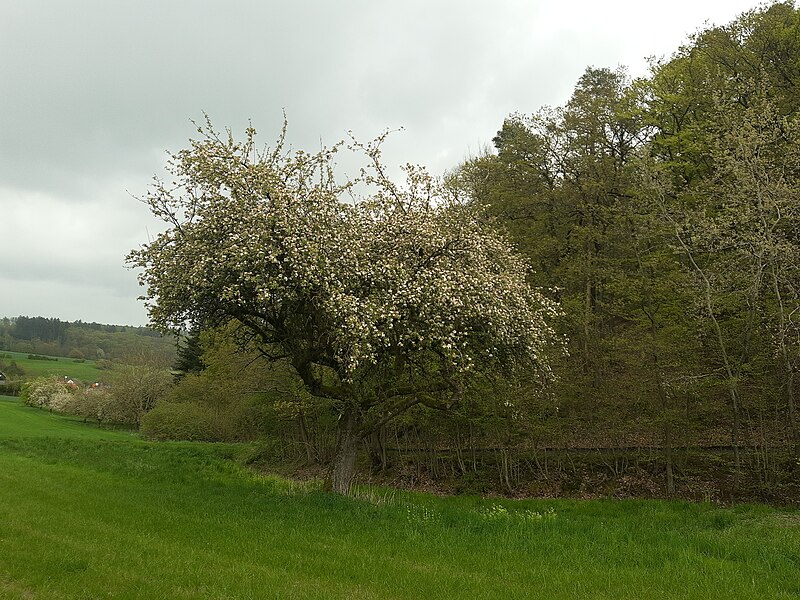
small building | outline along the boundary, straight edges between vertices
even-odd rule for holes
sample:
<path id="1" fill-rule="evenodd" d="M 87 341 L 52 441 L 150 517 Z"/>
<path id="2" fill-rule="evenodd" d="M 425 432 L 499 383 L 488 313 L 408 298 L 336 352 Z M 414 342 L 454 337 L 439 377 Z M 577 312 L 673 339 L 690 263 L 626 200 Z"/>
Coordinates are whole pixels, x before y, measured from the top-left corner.
<path id="1" fill-rule="evenodd" d="M 6 375 L 1 372 L 0 373 L 0 386 L 6 385 L 7 381 Z"/>

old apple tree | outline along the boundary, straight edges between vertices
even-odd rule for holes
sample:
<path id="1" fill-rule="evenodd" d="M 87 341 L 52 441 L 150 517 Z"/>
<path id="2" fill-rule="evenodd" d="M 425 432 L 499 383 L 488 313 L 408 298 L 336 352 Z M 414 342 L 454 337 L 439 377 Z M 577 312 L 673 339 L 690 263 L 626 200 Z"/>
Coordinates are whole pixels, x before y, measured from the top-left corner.
<path id="1" fill-rule="evenodd" d="M 256 341 L 265 357 L 290 363 L 312 398 L 323 398 L 338 410 L 337 444 L 327 483 L 336 492 L 347 493 L 352 485 L 358 448 L 365 436 L 418 403 L 446 410 L 456 405 L 479 378 L 548 375 L 548 353 L 557 340 L 551 324 L 559 309 L 545 294 L 527 284 L 527 266 L 477 207 L 460 201 L 455 187 L 442 184 L 417 167 L 407 166 L 402 185 L 388 178 L 379 151 L 384 136 L 368 144 L 341 144 L 313 153 L 286 150 L 283 134 L 273 149 L 259 150 L 253 128 L 240 140 L 207 124 L 198 128 L 199 138 L 171 157 L 168 180 L 157 180 L 143 199 L 167 227 L 163 233 L 129 254 L 128 263 L 139 269 L 151 322 L 162 330 L 178 330 L 194 325 L 215 326 L 235 321 Z M 334 171 L 334 158 L 345 151 L 366 163 L 359 176 L 341 182 Z"/>

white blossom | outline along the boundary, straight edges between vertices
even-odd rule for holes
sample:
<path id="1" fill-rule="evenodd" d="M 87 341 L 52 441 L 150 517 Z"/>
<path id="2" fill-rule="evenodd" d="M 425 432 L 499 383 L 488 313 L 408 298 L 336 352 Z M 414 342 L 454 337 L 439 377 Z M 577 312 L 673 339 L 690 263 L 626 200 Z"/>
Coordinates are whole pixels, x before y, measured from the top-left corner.
<path id="1" fill-rule="evenodd" d="M 547 373 L 547 348 L 558 341 L 550 323 L 560 309 L 541 292 L 527 284 L 527 265 L 475 207 L 452 202 L 442 184 L 417 167 L 406 167 L 408 180 L 403 187 L 386 179 L 380 160 L 379 143 L 352 146 L 371 162 L 358 179 L 339 184 L 334 177 L 332 159 L 342 145 L 313 154 L 284 151 L 281 140 L 275 149 L 256 153 L 253 130 L 242 144 L 205 127 L 204 137 L 173 157 L 170 167 L 177 184 L 169 187 L 158 181 L 145 199 L 154 213 L 171 225 L 167 231 L 129 255 L 130 264 L 143 269 L 139 279 L 147 288 L 146 300 L 152 322 L 161 329 L 182 328 L 188 320 L 209 323 L 235 318 L 256 330 L 264 342 L 279 344 L 295 355 L 306 351 L 336 371 L 342 381 L 353 381 L 370 368 L 386 367 L 396 356 L 436 362 L 438 371 L 457 374 L 490 367 L 538 369 Z M 357 202 L 345 201 L 358 188 L 368 189 Z"/>

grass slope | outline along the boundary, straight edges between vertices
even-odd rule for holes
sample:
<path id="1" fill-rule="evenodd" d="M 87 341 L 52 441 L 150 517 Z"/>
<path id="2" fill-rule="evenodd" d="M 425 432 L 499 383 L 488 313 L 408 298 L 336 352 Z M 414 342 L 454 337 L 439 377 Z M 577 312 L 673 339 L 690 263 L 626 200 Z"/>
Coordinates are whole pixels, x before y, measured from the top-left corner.
<path id="1" fill-rule="evenodd" d="M 105 440 L 129 441 L 139 438 L 134 433 L 104 429 L 88 424 L 78 417 L 52 414 L 40 409 L 28 407 L 22 404 L 19 398 L 4 396 L 0 396 L 0 442 L 10 443 L 16 441 L 33 438 L 46 438 L 55 440 L 68 439 Z"/>
<path id="2" fill-rule="evenodd" d="M 473 498 L 442 498 L 363 488 L 360 500 L 328 496 L 312 487 L 247 472 L 230 459 L 248 448 L 225 445 L 141 442 L 128 434 L 100 430 L 3 399 L 0 403 L 0 598 L 320 598 L 616 598 L 800 598 L 800 518 L 797 513 L 756 506 L 722 509 L 707 505 L 642 501 L 513 501 Z"/>
<path id="3" fill-rule="evenodd" d="M 91 382 L 103 377 L 104 372 L 96 367 L 95 360 L 86 360 L 81 362 L 74 359 L 63 357 L 47 357 L 55 360 L 42 360 L 30 359 L 26 353 L 0 351 L 0 358 L 7 364 L 13 361 L 24 370 L 25 377 L 30 379 L 35 377 L 53 375 L 61 377 L 66 376 L 70 378 L 86 382 Z"/>

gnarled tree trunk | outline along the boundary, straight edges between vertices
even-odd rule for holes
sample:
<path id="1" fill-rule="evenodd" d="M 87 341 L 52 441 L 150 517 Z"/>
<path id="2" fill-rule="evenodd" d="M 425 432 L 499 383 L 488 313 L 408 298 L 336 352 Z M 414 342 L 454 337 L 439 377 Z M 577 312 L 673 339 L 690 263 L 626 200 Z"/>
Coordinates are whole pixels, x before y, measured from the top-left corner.
<path id="1" fill-rule="evenodd" d="M 325 490 L 345 495 L 349 494 L 355 479 L 356 467 L 356 461 L 363 437 L 360 427 L 363 419 L 361 414 L 356 407 L 347 407 L 340 418 L 337 435 L 337 441 L 333 459 L 328 471 L 324 485 Z"/>

